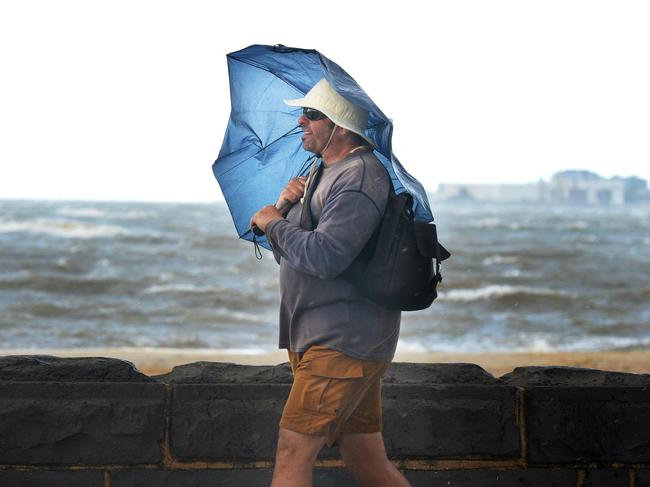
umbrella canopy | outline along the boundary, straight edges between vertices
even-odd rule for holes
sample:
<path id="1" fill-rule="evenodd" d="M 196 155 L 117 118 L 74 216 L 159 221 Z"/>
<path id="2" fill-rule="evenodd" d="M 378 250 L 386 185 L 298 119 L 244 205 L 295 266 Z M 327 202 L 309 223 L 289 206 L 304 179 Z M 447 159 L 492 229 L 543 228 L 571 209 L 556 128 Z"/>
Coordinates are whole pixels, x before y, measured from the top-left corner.
<path id="1" fill-rule="evenodd" d="M 217 159 L 211 168 L 220 186 L 240 237 L 250 241 L 254 236 L 248 225 L 252 215 L 263 206 L 275 203 L 281 191 L 292 177 L 306 175 L 309 169 L 307 161 L 312 154 L 303 150 L 301 138 L 302 131 L 296 122 L 302 110 L 284 104 L 283 100 L 301 98 L 322 78 L 326 78 L 340 95 L 369 112 L 367 135 L 376 143 L 374 154 L 389 172 L 394 190 L 398 194 L 407 190 L 413 197 L 415 219 L 429 222 L 433 220 L 426 193 L 421 184 L 406 171 L 392 152 L 392 122 L 387 118 L 350 75 L 335 63 L 316 51 L 282 46 L 254 45 L 227 55 L 230 83 L 231 113 L 223 143 Z M 256 239 L 264 247 L 269 248 L 266 237 Z"/>

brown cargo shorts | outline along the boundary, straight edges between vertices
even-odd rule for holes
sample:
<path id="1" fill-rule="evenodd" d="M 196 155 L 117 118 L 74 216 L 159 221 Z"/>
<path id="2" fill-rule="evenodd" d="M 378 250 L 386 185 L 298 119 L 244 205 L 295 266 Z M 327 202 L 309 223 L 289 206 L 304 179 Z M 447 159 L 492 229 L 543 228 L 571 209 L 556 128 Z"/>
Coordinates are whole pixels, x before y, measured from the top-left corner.
<path id="1" fill-rule="evenodd" d="M 327 445 L 331 447 L 342 433 L 367 433 L 380 432 L 382 428 L 381 393 L 381 378 L 391 362 L 374 362 L 355 359 L 334 350 L 321 346 L 313 346 L 303 353 L 288 352 L 294 378 L 292 388 L 284 409 L 280 424 L 281 428 L 305 434 L 327 437 Z"/>

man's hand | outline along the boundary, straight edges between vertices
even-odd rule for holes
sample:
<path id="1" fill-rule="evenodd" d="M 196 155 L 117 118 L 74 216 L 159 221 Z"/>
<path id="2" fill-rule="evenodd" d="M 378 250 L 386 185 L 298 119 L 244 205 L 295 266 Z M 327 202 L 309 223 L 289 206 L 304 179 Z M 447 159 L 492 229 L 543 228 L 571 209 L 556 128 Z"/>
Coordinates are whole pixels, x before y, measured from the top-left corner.
<path id="1" fill-rule="evenodd" d="M 254 214 L 250 222 L 250 226 L 251 228 L 255 225 L 264 232 L 266 231 L 266 226 L 272 221 L 278 219 L 282 219 L 283 216 L 280 212 L 275 206 L 271 205 L 267 205 Z"/>
<path id="2" fill-rule="evenodd" d="M 290 208 L 294 204 L 303 196 L 307 178 L 303 176 L 295 178 L 292 178 L 281 193 L 275 206 L 269 205 L 264 207 L 254 214 L 250 222 L 251 229 L 255 224 L 262 232 L 266 232 L 266 227 L 271 221 L 279 218 L 283 218 Z"/>
<path id="3" fill-rule="evenodd" d="M 303 196 L 305 188 L 305 184 L 307 177 L 301 176 L 302 177 L 293 178 L 289 181 L 287 185 L 281 193 L 275 207 L 280 208 L 285 205 L 285 200 L 290 202 L 290 204 L 294 204 Z"/>

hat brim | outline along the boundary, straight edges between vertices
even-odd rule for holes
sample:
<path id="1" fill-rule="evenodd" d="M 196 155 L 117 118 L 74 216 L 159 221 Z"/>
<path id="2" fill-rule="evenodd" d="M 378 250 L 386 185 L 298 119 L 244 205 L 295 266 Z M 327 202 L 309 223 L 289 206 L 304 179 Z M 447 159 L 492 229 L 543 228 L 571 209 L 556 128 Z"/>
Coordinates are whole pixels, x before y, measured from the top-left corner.
<path id="1" fill-rule="evenodd" d="M 306 98 L 283 100 L 286 105 L 296 107 L 310 108 L 321 112 L 327 116 L 334 124 L 352 132 L 360 136 L 374 149 L 376 148 L 375 142 L 363 133 L 343 122 L 341 120 L 337 120 L 337 117 L 330 113 L 328 113 L 328 110 L 311 103 Z"/>

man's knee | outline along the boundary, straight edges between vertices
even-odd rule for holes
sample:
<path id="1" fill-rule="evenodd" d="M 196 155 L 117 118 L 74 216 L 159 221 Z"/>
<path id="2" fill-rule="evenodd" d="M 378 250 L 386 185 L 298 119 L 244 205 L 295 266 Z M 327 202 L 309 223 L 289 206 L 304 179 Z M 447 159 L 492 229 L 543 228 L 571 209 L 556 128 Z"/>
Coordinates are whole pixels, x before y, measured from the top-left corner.
<path id="1" fill-rule="evenodd" d="M 361 468 L 366 467 L 375 468 L 379 465 L 389 461 L 385 449 L 381 433 L 372 433 L 368 434 L 343 434 L 339 440 L 339 449 L 344 460 L 347 466 L 351 468 Z"/>
<path id="2" fill-rule="evenodd" d="M 293 461 L 315 461 L 318 454 L 326 442 L 326 437 L 315 436 L 303 434 L 280 428 L 279 433 L 276 457 L 279 459 L 287 458 Z"/>

